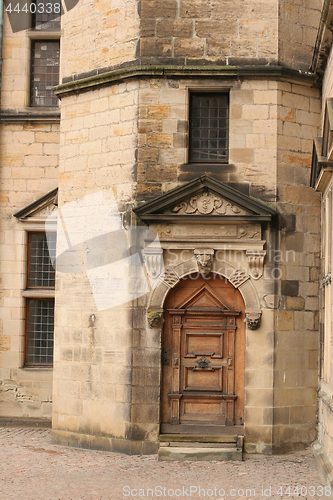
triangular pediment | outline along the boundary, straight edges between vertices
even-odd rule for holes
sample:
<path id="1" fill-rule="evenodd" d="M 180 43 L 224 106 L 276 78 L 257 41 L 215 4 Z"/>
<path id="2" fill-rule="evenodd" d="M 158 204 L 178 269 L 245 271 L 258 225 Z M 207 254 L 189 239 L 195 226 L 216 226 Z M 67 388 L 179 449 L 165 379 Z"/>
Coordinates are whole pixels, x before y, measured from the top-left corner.
<path id="1" fill-rule="evenodd" d="M 21 221 L 35 221 L 46 220 L 56 208 L 57 204 L 57 198 L 58 188 L 54 189 L 42 197 L 27 206 L 18 212 L 14 216 Z"/>
<path id="2" fill-rule="evenodd" d="M 133 210 L 141 220 L 145 222 L 152 222 L 157 220 L 176 221 L 193 219 L 195 217 L 206 220 L 218 219 L 257 221 L 268 221 L 278 213 L 275 210 L 260 200 L 246 195 L 237 190 L 225 183 L 220 182 L 206 175 L 159 196 L 154 200 L 146 203 Z"/>
<path id="3" fill-rule="evenodd" d="M 177 309 L 195 309 L 199 308 L 208 309 L 206 308 L 217 309 L 226 311 L 232 309 L 229 304 L 228 304 L 223 300 L 221 298 L 208 283 L 204 283 L 203 285 L 192 294 L 185 299 L 182 303 L 177 306 Z"/>

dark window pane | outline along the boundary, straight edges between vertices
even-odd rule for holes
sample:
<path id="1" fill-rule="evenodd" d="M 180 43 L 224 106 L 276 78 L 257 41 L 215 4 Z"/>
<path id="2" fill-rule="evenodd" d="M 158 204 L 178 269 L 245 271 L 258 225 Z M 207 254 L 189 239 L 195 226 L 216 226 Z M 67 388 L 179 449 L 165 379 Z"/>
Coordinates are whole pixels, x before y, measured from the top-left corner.
<path id="1" fill-rule="evenodd" d="M 28 320 L 27 324 L 26 355 L 26 363 L 32 365 L 52 365 L 53 361 L 53 347 L 54 325 L 54 299 L 27 299 L 27 310 Z"/>
<path id="2" fill-rule="evenodd" d="M 36 41 L 32 42 L 32 53 L 31 76 L 31 106 L 58 106 L 58 100 L 51 88 L 59 83 L 59 60 L 60 42 L 51 40 L 53 41 Z"/>
<path id="3" fill-rule="evenodd" d="M 60 31 L 60 20 L 61 4 L 60 0 L 35 0 L 34 5 L 30 10 L 35 12 L 32 17 L 32 27 L 37 30 L 53 30 Z"/>
<path id="4" fill-rule="evenodd" d="M 29 233 L 28 274 L 28 288 L 54 288 L 55 284 L 55 270 L 51 258 L 54 262 L 56 247 L 56 234 L 49 234 L 47 239 L 45 233 Z"/>
<path id="5" fill-rule="evenodd" d="M 190 144 L 189 157 L 190 161 L 203 162 L 221 162 L 226 163 L 228 160 L 228 129 L 229 125 L 228 121 L 229 101 L 227 94 L 207 94 L 200 93 L 196 94 L 191 94 L 190 103 Z"/>

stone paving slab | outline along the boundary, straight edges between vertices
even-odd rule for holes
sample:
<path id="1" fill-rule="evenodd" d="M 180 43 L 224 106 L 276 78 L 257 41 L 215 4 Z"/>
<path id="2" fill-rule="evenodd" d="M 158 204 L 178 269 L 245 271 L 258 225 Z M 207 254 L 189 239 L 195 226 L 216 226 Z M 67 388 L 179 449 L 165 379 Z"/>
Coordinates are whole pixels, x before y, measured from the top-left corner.
<path id="1" fill-rule="evenodd" d="M 243 462 L 158 462 L 156 456 L 132 456 L 60 446 L 51 443 L 51 431 L 47 429 L 0 427 L 0 500 L 117 500 L 145 498 L 208 500 L 279 499 L 296 499 L 331 498 L 329 489 L 325 486 L 311 447 L 301 452 L 277 456 L 247 455 Z"/>

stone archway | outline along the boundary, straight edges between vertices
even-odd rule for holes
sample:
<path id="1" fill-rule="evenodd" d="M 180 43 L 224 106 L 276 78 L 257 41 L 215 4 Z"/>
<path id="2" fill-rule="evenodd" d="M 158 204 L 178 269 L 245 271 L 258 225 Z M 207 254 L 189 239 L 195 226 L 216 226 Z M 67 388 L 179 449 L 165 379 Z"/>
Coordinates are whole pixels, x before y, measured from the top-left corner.
<path id="1" fill-rule="evenodd" d="M 238 289 L 242 296 L 245 304 L 246 325 L 248 329 L 252 330 L 256 329 L 260 326 L 261 316 L 261 309 L 258 294 L 247 272 L 242 268 L 237 268 L 234 264 L 221 260 L 217 262 L 213 261 L 211 268 L 211 272 L 222 276 L 232 283 L 234 287 Z M 151 327 L 156 327 L 160 324 L 163 314 L 163 308 L 165 299 L 170 289 L 174 287 L 182 278 L 192 273 L 197 273 L 198 269 L 195 261 L 191 259 L 180 263 L 174 267 L 170 266 L 166 268 L 160 283 L 152 292 L 150 298 L 148 308 L 148 320 Z"/>

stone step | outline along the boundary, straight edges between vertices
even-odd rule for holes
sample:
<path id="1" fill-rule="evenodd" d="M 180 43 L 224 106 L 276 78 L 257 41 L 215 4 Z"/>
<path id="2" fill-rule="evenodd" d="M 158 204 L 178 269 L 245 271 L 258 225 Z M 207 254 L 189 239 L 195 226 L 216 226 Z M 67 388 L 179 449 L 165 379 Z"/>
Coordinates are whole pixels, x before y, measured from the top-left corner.
<path id="1" fill-rule="evenodd" d="M 160 445 L 162 447 L 168 446 L 173 447 L 186 447 L 190 448 L 194 447 L 223 448 L 233 449 L 236 447 L 234 443 L 224 443 L 206 442 L 202 442 L 204 443 L 197 441 L 199 442 L 161 442 Z"/>
<path id="2" fill-rule="evenodd" d="M 242 450 L 235 447 L 234 448 L 214 447 L 180 447 L 168 446 L 166 447 L 160 447 L 158 453 L 158 460 L 161 461 L 223 461 L 242 461 Z"/>
<path id="3" fill-rule="evenodd" d="M 160 442 L 190 442 L 211 443 L 237 443 L 238 435 L 214 435 L 182 434 L 161 434 L 159 437 Z"/>

